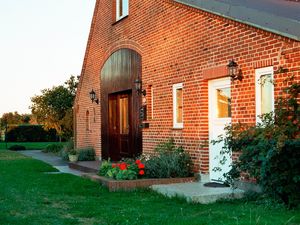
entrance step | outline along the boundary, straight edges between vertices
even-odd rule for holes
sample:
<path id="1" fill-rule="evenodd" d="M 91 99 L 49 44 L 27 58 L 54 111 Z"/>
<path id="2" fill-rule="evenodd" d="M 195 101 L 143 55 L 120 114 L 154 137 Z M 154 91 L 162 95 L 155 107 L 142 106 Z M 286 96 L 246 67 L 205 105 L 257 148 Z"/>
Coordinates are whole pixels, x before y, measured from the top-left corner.
<path id="1" fill-rule="evenodd" d="M 164 195 L 168 197 L 174 197 L 176 196 L 185 198 L 189 202 L 207 204 L 216 202 L 217 200 L 226 199 L 238 199 L 243 197 L 244 191 L 239 189 L 233 189 L 229 187 L 208 187 L 204 186 L 204 183 L 198 182 L 194 182 L 190 183 L 171 184 L 167 185 L 156 185 L 150 186 L 153 190 Z"/>
<path id="2" fill-rule="evenodd" d="M 81 171 L 85 173 L 98 173 L 100 167 L 101 161 L 97 161 L 99 160 L 95 161 L 86 161 L 70 162 L 68 163 L 69 167 L 69 168 Z"/>

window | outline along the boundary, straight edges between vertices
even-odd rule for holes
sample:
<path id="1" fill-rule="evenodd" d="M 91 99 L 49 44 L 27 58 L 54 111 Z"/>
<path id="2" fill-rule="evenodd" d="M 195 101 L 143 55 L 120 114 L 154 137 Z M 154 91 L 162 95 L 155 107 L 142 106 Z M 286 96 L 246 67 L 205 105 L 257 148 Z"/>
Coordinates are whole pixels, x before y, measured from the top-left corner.
<path id="1" fill-rule="evenodd" d="M 260 115 L 274 111 L 274 95 L 273 74 L 273 67 L 265 67 L 267 68 L 256 69 L 255 74 L 256 72 L 256 85 L 255 83 L 256 89 L 256 121 L 260 123 L 260 119 L 259 117 Z"/>
<path id="2" fill-rule="evenodd" d="M 227 118 L 231 117 L 231 91 L 230 87 L 226 88 L 222 88 L 216 89 L 217 103 L 217 118 Z"/>
<path id="3" fill-rule="evenodd" d="M 174 84 L 173 87 L 173 127 L 176 128 L 183 128 L 183 87 L 182 83 L 178 83 L 180 84 Z"/>
<path id="4" fill-rule="evenodd" d="M 89 111 L 86 111 L 86 130 L 89 131 L 90 129 L 90 124 Z"/>
<path id="5" fill-rule="evenodd" d="M 152 85 L 151 84 L 149 88 L 150 90 L 150 119 L 153 119 L 154 117 L 154 90 Z"/>
<path id="6" fill-rule="evenodd" d="M 129 0 L 116 0 L 116 19 L 117 21 L 125 17 L 129 14 Z"/>
<path id="7" fill-rule="evenodd" d="M 96 111 L 94 107 L 93 109 L 93 121 L 95 124 L 96 120 Z"/>

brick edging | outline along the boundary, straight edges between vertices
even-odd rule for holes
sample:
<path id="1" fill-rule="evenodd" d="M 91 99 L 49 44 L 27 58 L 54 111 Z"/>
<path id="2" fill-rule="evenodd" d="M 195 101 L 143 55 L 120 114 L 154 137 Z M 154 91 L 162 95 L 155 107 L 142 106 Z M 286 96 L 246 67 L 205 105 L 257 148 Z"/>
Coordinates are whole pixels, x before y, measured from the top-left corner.
<path id="1" fill-rule="evenodd" d="M 132 190 L 138 188 L 143 188 L 159 184 L 164 184 L 181 183 L 194 182 L 197 180 L 196 177 L 176 178 L 155 178 L 147 179 L 127 180 L 115 180 L 105 177 L 92 174 L 86 174 L 82 176 L 85 177 L 97 182 L 108 188 L 110 192 L 112 192 L 120 190 L 125 190 L 127 191 Z"/>

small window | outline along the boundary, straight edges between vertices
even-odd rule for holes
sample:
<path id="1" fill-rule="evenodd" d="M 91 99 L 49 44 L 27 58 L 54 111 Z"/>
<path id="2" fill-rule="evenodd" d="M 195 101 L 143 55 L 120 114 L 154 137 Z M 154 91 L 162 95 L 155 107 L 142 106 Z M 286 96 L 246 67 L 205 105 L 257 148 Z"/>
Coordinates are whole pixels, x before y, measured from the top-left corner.
<path id="1" fill-rule="evenodd" d="M 273 73 L 273 67 L 267 67 L 265 68 L 258 69 L 255 71 L 256 75 L 256 121 L 260 123 L 260 119 L 259 116 L 263 114 L 269 113 L 273 111 L 274 111 L 274 94 Z"/>
<path id="2" fill-rule="evenodd" d="M 90 118 L 89 111 L 86 111 L 86 130 L 89 131 L 90 129 Z"/>
<path id="3" fill-rule="evenodd" d="M 150 119 L 153 119 L 154 117 L 154 90 L 152 85 L 151 84 L 149 88 L 150 90 L 150 98 L 149 96 L 150 100 L 150 106 L 149 104 L 150 108 Z"/>
<path id="4" fill-rule="evenodd" d="M 125 17 L 129 14 L 129 0 L 116 0 L 116 21 L 117 21 Z"/>
<path id="5" fill-rule="evenodd" d="M 94 107 L 93 109 L 93 121 L 95 124 L 96 120 L 96 111 Z"/>
<path id="6" fill-rule="evenodd" d="M 173 127 L 176 128 L 183 128 L 183 87 L 182 83 L 178 83 L 180 84 L 174 84 L 173 87 Z"/>

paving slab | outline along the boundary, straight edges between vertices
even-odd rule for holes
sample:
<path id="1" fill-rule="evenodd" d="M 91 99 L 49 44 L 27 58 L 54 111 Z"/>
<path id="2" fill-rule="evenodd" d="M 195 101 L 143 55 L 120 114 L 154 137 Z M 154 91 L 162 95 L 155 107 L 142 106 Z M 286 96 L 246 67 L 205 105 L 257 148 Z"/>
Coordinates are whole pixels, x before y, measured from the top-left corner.
<path id="1" fill-rule="evenodd" d="M 24 151 L 18 151 L 18 153 L 20 153 L 24 155 L 35 159 L 40 160 L 47 163 L 51 165 L 62 173 L 67 173 L 72 174 L 77 176 L 81 176 L 85 174 L 85 173 L 80 171 L 69 168 L 68 163 L 68 162 L 63 161 L 61 158 L 51 153 L 45 153 L 40 150 L 26 150 Z"/>
<path id="2" fill-rule="evenodd" d="M 185 198 L 189 202 L 207 204 L 216 202 L 217 200 L 226 199 L 235 199 L 243 197 L 244 191 L 239 189 L 233 189 L 229 187 L 204 187 L 204 183 L 198 182 L 193 182 L 189 183 L 183 183 L 163 185 L 154 185 L 150 187 L 157 192 L 169 197 L 174 197 L 176 196 Z"/>

